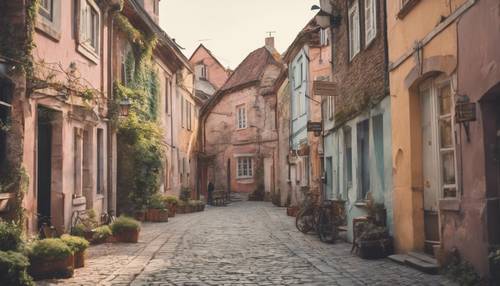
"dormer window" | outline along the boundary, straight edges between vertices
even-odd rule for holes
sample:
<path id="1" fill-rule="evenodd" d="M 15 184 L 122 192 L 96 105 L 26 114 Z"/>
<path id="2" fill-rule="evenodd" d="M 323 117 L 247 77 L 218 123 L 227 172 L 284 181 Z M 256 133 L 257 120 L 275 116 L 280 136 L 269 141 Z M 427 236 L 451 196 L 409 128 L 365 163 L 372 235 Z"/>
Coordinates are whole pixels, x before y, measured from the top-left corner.
<path id="1" fill-rule="evenodd" d="M 320 29 L 320 45 L 323 46 L 327 46 L 328 44 L 328 30 L 326 29 Z"/>
<path id="2" fill-rule="evenodd" d="M 200 77 L 203 79 L 207 79 L 207 67 L 204 65 L 202 65 L 201 68 L 201 72 Z"/>

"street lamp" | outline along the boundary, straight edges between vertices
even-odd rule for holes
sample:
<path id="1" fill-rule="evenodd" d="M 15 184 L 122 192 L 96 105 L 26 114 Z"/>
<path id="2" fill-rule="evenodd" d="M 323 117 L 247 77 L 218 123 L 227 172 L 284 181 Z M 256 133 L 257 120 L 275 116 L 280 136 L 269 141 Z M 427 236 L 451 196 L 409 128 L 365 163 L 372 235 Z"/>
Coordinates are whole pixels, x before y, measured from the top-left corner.
<path id="1" fill-rule="evenodd" d="M 131 105 L 131 101 L 126 97 L 120 102 L 120 115 L 124 117 L 127 117 L 129 114 L 130 109 Z"/>

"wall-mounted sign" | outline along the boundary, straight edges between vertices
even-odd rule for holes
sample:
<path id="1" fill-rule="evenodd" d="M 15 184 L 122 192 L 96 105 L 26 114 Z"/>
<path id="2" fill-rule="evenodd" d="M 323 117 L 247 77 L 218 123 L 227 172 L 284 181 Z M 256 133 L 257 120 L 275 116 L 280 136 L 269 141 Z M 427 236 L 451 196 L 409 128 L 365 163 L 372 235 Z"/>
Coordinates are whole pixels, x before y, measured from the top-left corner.
<path id="1" fill-rule="evenodd" d="M 307 124 L 307 131 L 310 132 L 321 132 L 322 130 L 322 122 L 313 122 L 309 121 Z"/>
<path id="2" fill-rule="evenodd" d="M 457 123 L 463 123 L 467 122 L 476 121 L 477 118 L 476 113 L 476 103 L 471 103 L 468 102 L 464 103 L 458 103 L 456 104 L 455 117 Z"/>
<path id="3" fill-rule="evenodd" d="M 336 96 L 338 95 L 337 90 L 337 84 L 334 83 L 329 81 L 313 81 L 313 91 L 314 95 L 319 96 Z"/>

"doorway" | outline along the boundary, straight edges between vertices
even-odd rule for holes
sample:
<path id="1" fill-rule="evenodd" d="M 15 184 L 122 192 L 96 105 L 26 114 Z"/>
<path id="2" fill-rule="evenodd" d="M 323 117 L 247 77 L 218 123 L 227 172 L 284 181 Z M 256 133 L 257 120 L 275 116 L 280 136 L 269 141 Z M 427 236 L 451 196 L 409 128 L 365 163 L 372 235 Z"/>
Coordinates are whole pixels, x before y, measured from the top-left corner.
<path id="1" fill-rule="evenodd" d="M 328 157 L 326 158 L 325 175 L 325 199 L 329 199 L 333 197 L 333 164 L 332 157 Z"/>
<path id="2" fill-rule="evenodd" d="M 229 158 L 227 161 L 227 192 L 228 198 L 230 195 L 232 190 L 231 189 L 231 161 Z"/>
<path id="3" fill-rule="evenodd" d="M 38 119 L 37 128 L 38 132 L 37 145 L 37 201 L 38 223 L 38 229 L 44 224 L 52 225 L 51 214 L 51 197 L 52 159 L 51 161 L 52 153 L 52 127 L 51 123 L 52 117 L 52 111 L 43 107 L 38 107 Z"/>
<path id="4" fill-rule="evenodd" d="M 273 159 L 271 158 L 264 158 L 264 185 L 266 196 L 269 197 L 272 190 L 272 171 Z"/>

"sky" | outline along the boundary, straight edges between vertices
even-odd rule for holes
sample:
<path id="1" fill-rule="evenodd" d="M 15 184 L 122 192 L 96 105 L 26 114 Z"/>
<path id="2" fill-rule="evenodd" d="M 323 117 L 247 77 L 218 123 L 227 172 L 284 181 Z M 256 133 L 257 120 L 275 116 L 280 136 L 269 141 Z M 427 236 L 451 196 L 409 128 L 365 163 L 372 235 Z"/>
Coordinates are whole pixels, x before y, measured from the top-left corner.
<path id="1" fill-rule="evenodd" d="M 310 9 L 313 4 L 318 4 L 319 0 L 161 0 L 160 5 L 160 25 L 170 37 L 175 39 L 178 44 L 184 48 L 183 52 L 188 59 L 201 42 L 218 58 L 218 60 L 224 65 L 233 69 L 252 51 L 263 46 L 269 31 L 273 31 L 278 52 L 283 53 L 303 27 L 310 21 L 316 13 Z"/>

